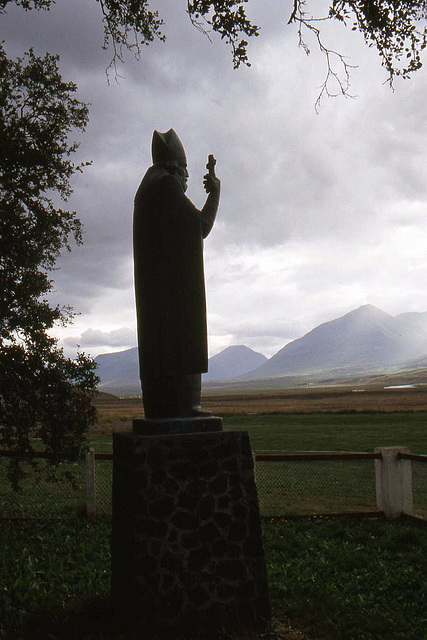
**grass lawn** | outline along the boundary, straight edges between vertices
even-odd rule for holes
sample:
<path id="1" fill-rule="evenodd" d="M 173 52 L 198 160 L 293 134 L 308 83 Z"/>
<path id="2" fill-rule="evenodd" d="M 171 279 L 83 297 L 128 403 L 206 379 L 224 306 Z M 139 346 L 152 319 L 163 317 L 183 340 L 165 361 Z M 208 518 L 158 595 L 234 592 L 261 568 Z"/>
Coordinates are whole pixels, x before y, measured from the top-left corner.
<path id="1" fill-rule="evenodd" d="M 320 640 L 425 640 L 427 636 L 426 602 L 427 580 L 425 561 L 427 554 L 427 528 L 414 523 L 348 519 L 289 522 L 285 521 L 264 521 L 264 533 L 273 615 L 272 627 L 267 633 L 239 636 L 239 640 L 315 639 Z M 107 640 L 112 639 L 109 609 L 110 569 L 110 528 L 109 523 L 77 521 L 65 523 L 2 521 L 0 525 L 0 586 L 2 593 L 0 600 L 0 639 L 7 640 Z"/>
<path id="2" fill-rule="evenodd" d="M 278 451 L 290 452 L 305 451 L 346 451 L 373 452 L 378 446 L 406 446 L 414 453 L 427 453 L 427 413 L 378 413 L 344 413 L 228 415 L 224 417 L 224 429 L 248 430 L 253 452 Z M 257 463 L 257 482 L 261 513 L 265 515 L 279 515 L 368 511 L 376 511 L 375 480 L 375 468 L 373 460 L 337 462 L 315 462 Z M 427 464 L 413 463 L 413 482 L 416 513 L 427 516 Z M 93 435 L 92 446 L 98 451 L 112 451 L 112 433 Z M 107 496 L 100 481 L 105 477 L 105 486 L 109 486 L 107 463 L 99 462 L 99 496 Z M 109 506 L 104 498 L 104 512 L 108 512 Z"/>
<path id="3" fill-rule="evenodd" d="M 250 436 L 252 448 L 254 452 L 269 451 L 348 451 L 371 452 L 378 446 L 408 446 L 413 453 L 427 453 L 427 413 L 416 412 L 377 413 L 340 413 L 288 414 L 284 413 L 272 414 L 259 414 L 229 415 L 224 417 L 224 429 L 248 430 Z M 101 434 L 93 433 L 91 437 L 91 443 L 97 451 L 112 451 L 112 431 L 123 430 L 123 423 L 127 430 L 131 429 L 130 423 L 126 424 L 116 420 L 110 424 L 110 432 Z"/>
<path id="4" fill-rule="evenodd" d="M 237 415 L 224 417 L 224 428 L 229 429 L 243 429 L 249 432 L 253 451 L 353 451 L 372 452 L 378 446 L 404 445 L 414 453 L 427 453 L 427 413 L 401 413 L 281 414 Z M 298 515 L 376 510 L 375 489 L 375 468 L 373 460 L 334 462 L 257 462 L 256 474 L 261 511 L 262 515 Z M 12 491 L 6 478 L 8 460 L 0 458 L 0 513 L 13 517 L 22 516 L 63 517 L 77 515 L 84 507 L 84 465 L 73 465 L 77 482 L 75 490 L 65 481 L 58 485 L 47 482 L 42 474 L 34 475 L 34 471 L 29 469 L 30 476 L 19 493 Z M 96 489 L 98 513 L 108 515 L 111 511 L 112 462 L 99 459 L 96 463 Z M 417 515 L 427 515 L 427 464 L 418 462 L 412 463 L 414 497 Z M 112 432 L 91 435 L 91 445 L 98 452 L 112 452 Z M 111 430 L 121 426 L 112 424 Z"/>
<path id="5" fill-rule="evenodd" d="M 394 413 L 339 413 L 291 414 L 269 414 L 234 416 L 227 416 L 224 420 L 224 429 L 244 429 L 249 431 L 252 448 L 255 452 L 266 451 L 346 451 L 373 452 L 375 447 L 398 446 L 406 446 L 414 453 L 427 453 L 427 413 L 413 413 L 398 412 Z"/>

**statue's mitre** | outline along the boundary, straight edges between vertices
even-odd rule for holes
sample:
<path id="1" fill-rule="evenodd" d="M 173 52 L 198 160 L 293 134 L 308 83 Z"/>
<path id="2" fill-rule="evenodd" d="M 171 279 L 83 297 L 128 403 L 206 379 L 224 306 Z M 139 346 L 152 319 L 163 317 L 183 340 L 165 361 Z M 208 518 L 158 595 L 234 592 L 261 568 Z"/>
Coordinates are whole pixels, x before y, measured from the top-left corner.
<path id="1" fill-rule="evenodd" d="M 152 139 L 152 158 L 154 164 L 159 163 L 175 164 L 178 165 L 187 164 L 185 152 L 182 144 L 178 136 L 174 130 L 171 128 L 168 132 L 162 133 L 155 130 Z"/>

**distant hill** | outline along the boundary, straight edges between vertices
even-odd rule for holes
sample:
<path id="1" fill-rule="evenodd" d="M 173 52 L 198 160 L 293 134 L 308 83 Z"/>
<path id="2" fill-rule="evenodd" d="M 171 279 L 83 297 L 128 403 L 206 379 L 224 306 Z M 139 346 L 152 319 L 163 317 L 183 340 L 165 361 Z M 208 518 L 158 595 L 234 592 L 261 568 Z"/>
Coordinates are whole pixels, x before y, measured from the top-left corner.
<path id="1" fill-rule="evenodd" d="M 242 345 L 236 345 L 227 348 L 209 359 L 209 365 L 208 372 L 202 376 L 204 381 L 211 381 L 224 380 L 236 377 L 242 374 L 246 374 L 256 369 L 266 362 L 267 358 L 262 354 Z"/>
<path id="2" fill-rule="evenodd" d="M 263 365 L 242 379 L 258 379 L 314 372 L 333 372 L 334 377 L 340 374 L 362 372 L 389 368 L 396 364 L 427 353 L 427 314 L 404 314 L 394 317 L 371 305 L 365 305 L 337 319 L 321 324 L 302 337 L 288 344 Z"/>
<path id="3" fill-rule="evenodd" d="M 98 365 L 96 372 L 101 380 L 98 388 L 103 391 L 109 391 L 120 394 L 138 394 L 141 392 L 139 376 L 138 351 L 137 347 L 123 351 L 98 355 L 95 359 Z"/>
<path id="4" fill-rule="evenodd" d="M 328 384 L 360 376 L 371 376 L 403 370 L 423 368 L 427 366 L 427 313 L 417 313 L 411 312 L 393 316 L 372 305 L 365 305 L 341 317 L 322 324 L 313 329 L 302 337 L 288 344 L 268 360 L 262 355 L 242 345 L 229 347 L 209 360 L 209 372 L 203 375 L 203 381 L 209 386 L 227 387 L 235 381 L 240 385 L 254 381 L 252 385 L 265 386 L 270 379 L 277 386 L 283 378 L 282 384 L 289 386 L 308 384 L 314 381 Z M 140 394 L 138 362 L 138 350 L 135 348 L 116 353 L 103 354 L 95 358 L 99 366 L 97 372 L 101 379 L 99 389 L 120 394 Z"/>
<path id="5" fill-rule="evenodd" d="M 135 347 L 124 351 L 99 355 L 94 359 L 98 363 L 97 374 L 101 380 L 98 388 L 103 391 L 110 391 L 120 394 L 139 394 L 141 390 L 139 377 L 138 348 Z M 229 347 L 209 359 L 209 366 L 208 373 L 203 375 L 204 381 L 224 380 L 248 373 L 268 360 L 265 356 L 243 345 Z"/>

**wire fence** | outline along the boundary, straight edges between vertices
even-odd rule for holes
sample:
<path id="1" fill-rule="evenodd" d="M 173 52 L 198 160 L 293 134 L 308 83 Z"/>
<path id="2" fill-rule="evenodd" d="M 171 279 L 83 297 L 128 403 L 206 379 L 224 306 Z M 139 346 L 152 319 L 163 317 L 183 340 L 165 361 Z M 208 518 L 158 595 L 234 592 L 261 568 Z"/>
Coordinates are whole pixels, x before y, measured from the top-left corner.
<path id="1" fill-rule="evenodd" d="M 368 514 L 378 512 L 378 480 L 375 462 L 381 461 L 382 455 L 375 453 L 267 454 L 259 453 L 255 455 L 255 475 L 261 516 L 299 516 L 360 513 Z M 110 517 L 112 507 L 112 478 L 113 454 L 99 453 L 92 455 L 93 472 L 88 474 L 88 459 L 77 463 L 61 464 L 55 471 L 50 463 L 48 457 L 38 453 L 37 465 L 26 464 L 27 478 L 21 482 L 21 488 L 15 492 L 8 479 L 8 466 L 10 452 L 0 451 L 0 518 L 69 518 L 84 514 Z M 427 519 L 427 456 L 398 454 L 400 458 L 410 460 L 413 513 Z M 87 511 L 89 502 L 96 508 L 91 512 Z M 93 486 L 88 488 L 88 480 L 93 477 Z"/>
<path id="2" fill-rule="evenodd" d="M 8 452 L 1 451 L 0 456 L 0 517 L 5 518 L 72 518 L 86 513 L 85 461 L 80 461 L 75 463 L 61 464 L 55 469 L 52 465 L 48 457 L 37 456 L 37 461 L 20 461 L 27 476 L 21 480 L 17 491 L 12 487 L 9 477 L 9 468 L 10 460 Z"/>
<path id="3" fill-rule="evenodd" d="M 256 459 L 256 478 L 261 514 L 265 516 L 292 516 L 321 514 L 371 512 L 376 511 L 376 492 L 374 460 L 379 458 L 378 454 L 279 454 L 273 455 L 257 454 Z"/>

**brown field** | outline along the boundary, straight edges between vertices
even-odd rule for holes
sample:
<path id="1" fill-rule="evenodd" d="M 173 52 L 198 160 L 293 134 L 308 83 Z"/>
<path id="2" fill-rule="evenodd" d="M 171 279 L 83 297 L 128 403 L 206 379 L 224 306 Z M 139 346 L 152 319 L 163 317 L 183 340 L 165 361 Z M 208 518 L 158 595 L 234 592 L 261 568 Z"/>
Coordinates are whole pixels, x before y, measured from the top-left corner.
<path id="1" fill-rule="evenodd" d="M 427 411 L 427 386 L 419 386 L 414 388 L 392 389 L 387 390 L 381 387 L 370 387 L 365 390 L 334 386 L 328 387 L 305 388 L 267 391 L 249 390 L 244 392 L 224 393 L 210 393 L 203 398 L 203 406 L 217 415 L 235 414 L 346 412 L 368 412 Z M 103 431 L 113 424 L 117 427 L 118 421 L 124 429 L 128 429 L 133 418 L 144 417 L 141 398 L 120 398 L 111 394 L 99 393 L 94 402 L 98 412 L 97 431 Z"/>

